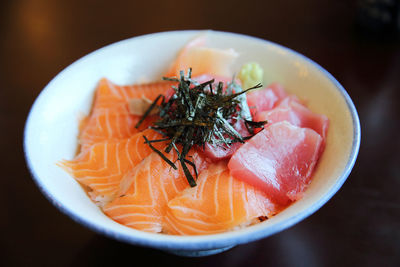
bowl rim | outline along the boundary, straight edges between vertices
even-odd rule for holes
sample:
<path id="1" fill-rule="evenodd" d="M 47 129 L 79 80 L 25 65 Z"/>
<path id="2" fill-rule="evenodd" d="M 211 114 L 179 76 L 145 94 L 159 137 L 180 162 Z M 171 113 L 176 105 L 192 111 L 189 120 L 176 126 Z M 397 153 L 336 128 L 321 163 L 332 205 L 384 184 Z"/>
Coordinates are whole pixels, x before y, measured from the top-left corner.
<path id="1" fill-rule="evenodd" d="M 75 65 L 96 53 L 115 45 L 157 35 L 182 34 L 193 34 L 201 32 L 205 30 L 184 30 L 180 31 L 167 31 L 141 35 L 115 42 L 95 50 L 75 61 L 60 72 L 45 86 L 36 98 L 30 109 L 25 125 L 23 136 L 23 147 L 25 159 L 29 170 L 34 181 L 41 192 L 53 205 L 63 213 L 78 223 L 98 233 L 117 240 L 136 245 L 168 250 L 172 249 L 185 250 L 208 250 L 240 244 L 258 240 L 272 235 L 282 231 L 296 224 L 311 215 L 319 209 L 339 190 L 346 180 L 350 173 L 355 163 L 359 150 L 361 139 L 361 130 L 360 123 L 357 111 L 350 97 L 342 85 L 326 70 L 314 61 L 298 52 L 279 44 L 256 37 L 243 34 L 221 31 L 211 31 L 216 34 L 229 35 L 234 37 L 250 39 L 280 48 L 294 55 L 311 64 L 330 80 L 345 101 L 351 116 L 353 125 L 353 141 L 348 160 L 340 176 L 330 190 L 317 201 L 308 208 L 292 216 L 283 222 L 272 226 L 265 229 L 261 227 L 256 230 L 252 231 L 248 228 L 243 231 L 234 231 L 210 235 L 194 236 L 183 236 L 167 235 L 148 233 L 136 230 L 138 234 L 123 233 L 108 229 L 90 220 L 75 213 L 74 210 L 68 208 L 58 201 L 42 182 L 34 170 L 32 162 L 27 153 L 28 148 L 27 139 L 28 131 L 31 120 L 31 114 L 36 107 L 39 99 L 54 80 Z"/>

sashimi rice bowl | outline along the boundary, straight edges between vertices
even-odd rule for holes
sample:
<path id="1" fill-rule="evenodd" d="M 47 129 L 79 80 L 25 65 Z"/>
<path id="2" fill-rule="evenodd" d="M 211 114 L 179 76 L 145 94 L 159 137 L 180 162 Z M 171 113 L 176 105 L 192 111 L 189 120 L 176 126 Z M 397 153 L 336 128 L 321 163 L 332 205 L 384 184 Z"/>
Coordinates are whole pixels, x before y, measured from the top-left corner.
<path id="1" fill-rule="evenodd" d="M 98 232 L 125 242 L 157 248 L 188 256 L 207 255 L 225 250 L 233 246 L 266 237 L 293 225 L 316 211 L 334 195 L 344 182 L 352 169 L 358 152 L 360 137 L 359 121 L 354 105 L 344 89 L 327 71 L 309 59 L 289 49 L 267 41 L 239 34 L 211 31 L 178 31 L 152 34 L 125 40 L 100 49 L 78 60 L 55 77 L 45 88 L 34 103 L 26 124 L 24 145 L 28 165 L 38 186 L 54 205 L 75 220 Z"/>

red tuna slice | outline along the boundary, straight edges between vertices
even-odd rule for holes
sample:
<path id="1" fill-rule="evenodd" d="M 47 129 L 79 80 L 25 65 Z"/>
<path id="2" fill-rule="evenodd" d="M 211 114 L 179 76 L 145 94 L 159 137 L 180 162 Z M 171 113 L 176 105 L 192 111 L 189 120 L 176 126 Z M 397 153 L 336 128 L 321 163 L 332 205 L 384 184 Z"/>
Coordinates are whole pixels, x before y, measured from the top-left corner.
<path id="1" fill-rule="evenodd" d="M 268 87 L 258 90 L 251 91 L 246 94 L 248 106 L 249 106 L 253 117 L 259 112 L 270 110 L 278 104 L 280 100 L 284 99 L 287 95 L 284 89 L 280 84 L 276 83 L 271 83 Z"/>
<path id="2" fill-rule="evenodd" d="M 291 103 L 294 102 L 304 105 L 305 103 L 305 102 L 301 100 L 295 95 L 288 95 L 282 99 L 277 103 L 276 107 L 286 107 L 290 106 Z"/>
<path id="3" fill-rule="evenodd" d="M 288 95 L 285 90 L 283 86 L 280 84 L 276 82 L 274 83 L 272 83 L 267 87 L 272 90 L 279 99 L 282 99 L 288 96 Z"/>
<path id="4" fill-rule="evenodd" d="M 246 182 L 263 191 L 277 204 L 286 205 L 293 201 L 301 198 L 304 191 L 310 182 L 313 170 L 317 162 L 322 141 L 321 136 L 311 129 L 298 127 L 286 122 L 279 122 L 270 125 L 257 134 L 235 152 L 228 163 L 228 167 L 233 177 Z"/>
<path id="5" fill-rule="evenodd" d="M 239 142 L 232 144 L 229 147 L 225 145 L 221 146 L 222 145 L 216 145 L 208 143 L 206 143 L 203 152 L 207 159 L 212 162 L 217 162 L 221 160 L 230 158 L 243 144 Z M 233 125 L 234 129 L 240 133 L 242 137 L 245 137 L 250 135 L 245 125 L 243 120 L 237 120 Z"/>
<path id="6" fill-rule="evenodd" d="M 295 113 L 291 107 L 278 107 L 271 110 L 261 112 L 256 115 L 254 120 L 257 121 L 263 121 L 267 120 L 268 124 L 271 124 L 283 121 L 287 121 L 296 126 L 302 127 L 301 126 L 301 120 L 298 115 L 298 114 Z"/>
<path id="7" fill-rule="evenodd" d="M 235 143 L 231 145 L 228 147 L 225 145 L 216 145 L 208 143 L 206 143 L 204 147 L 204 148 L 203 152 L 206 158 L 211 162 L 217 162 L 221 160 L 226 159 L 232 156 L 235 151 L 237 151 L 242 144 L 240 143 Z"/>
<path id="8" fill-rule="evenodd" d="M 314 113 L 304 106 L 298 103 L 296 99 L 289 102 L 280 105 L 272 110 L 258 113 L 255 117 L 255 121 L 262 121 L 267 120 L 269 124 L 271 124 L 282 121 L 287 121 L 296 126 L 308 128 L 312 129 L 322 136 L 323 140 L 325 141 L 326 136 L 329 125 L 329 119 L 324 115 Z"/>

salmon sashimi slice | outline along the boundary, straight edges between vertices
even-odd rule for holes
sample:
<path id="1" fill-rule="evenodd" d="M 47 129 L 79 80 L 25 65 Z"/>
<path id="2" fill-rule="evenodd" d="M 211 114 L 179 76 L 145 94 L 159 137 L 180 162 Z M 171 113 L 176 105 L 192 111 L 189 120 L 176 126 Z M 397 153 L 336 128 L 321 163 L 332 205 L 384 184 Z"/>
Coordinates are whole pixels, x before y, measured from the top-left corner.
<path id="1" fill-rule="evenodd" d="M 166 230 L 168 234 L 185 235 L 194 235 L 213 234 L 222 232 L 251 224 L 259 221 L 259 217 L 272 216 L 278 212 L 279 207 L 271 202 L 269 198 L 263 193 L 252 186 L 231 176 L 226 161 L 222 161 L 211 165 L 199 175 L 198 184 L 196 187 L 186 189 L 180 193 L 173 199 L 168 202 L 168 207 L 166 215 Z"/>
<path id="2" fill-rule="evenodd" d="M 176 82 L 164 81 L 155 82 L 142 84 L 137 84 L 121 86 L 115 84 L 106 78 L 102 78 L 99 82 L 96 91 L 95 98 L 93 106 L 93 112 L 100 108 L 111 108 L 116 111 L 123 112 L 128 112 L 127 104 L 130 99 L 137 98 L 146 98 L 152 101 L 159 95 L 164 93 L 172 86 L 177 84 Z M 120 111 L 121 106 L 124 106 Z"/>
<path id="3" fill-rule="evenodd" d="M 79 141 L 81 145 L 91 144 L 104 141 L 104 140 L 129 138 L 134 134 L 146 128 L 155 120 L 155 117 L 148 117 L 138 130 L 134 127 L 139 120 L 141 116 L 129 114 L 129 101 L 132 99 L 139 99 L 144 98 L 153 101 L 158 95 L 163 94 L 172 86 L 177 83 L 164 81 L 144 84 L 125 86 L 119 86 L 104 78 L 99 82 L 97 87 L 92 111 L 90 115 L 82 121 L 81 132 L 79 137 Z"/>
<path id="4" fill-rule="evenodd" d="M 165 76 L 175 76 L 179 77 L 179 72 L 182 70 L 186 71 L 191 67 L 193 71 L 192 77 L 203 74 L 207 74 L 228 77 L 232 77 L 232 72 L 230 69 L 232 65 L 238 56 L 238 54 L 232 49 L 220 49 L 207 47 L 207 38 L 205 34 L 201 34 L 189 42 L 179 53 L 176 59 L 172 64 Z"/>
<path id="5" fill-rule="evenodd" d="M 107 140 L 118 139 L 125 139 L 130 137 L 137 133 L 146 129 L 156 121 L 160 118 L 157 116 L 148 116 L 142 123 L 139 128 L 135 128 L 136 124 L 138 123 L 141 118 L 141 116 L 132 115 L 127 113 L 115 113 L 111 110 L 106 110 L 98 111 L 92 114 L 88 119 L 83 130 L 81 132 L 80 136 L 79 141 L 81 145 L 89 145 Z"/>
<path id="6" fill-rule="evenodd" d="M 126 139 L 106 141 L 94 144 L 90 146 L 84 146 L 80 154 L 74 159 L 69 161 L 65 160 L 57 164 L 62 167 L 81 183 L 89 188 L 91 197 L 101 205 L 111 200 L 119 190 L 121 180 L 128 171 L 141 162 L 144 158 L 148 156 L 152 151 L 148 144 L 145 144 L 143 136 L 145 136 L 150 140 L 161 139 L 162 135 L 150 129 L 136 134 L 130 138 Z M 166 145 L 162 142 L 157 142 L 152 145 L 158 149 Z"/>
<path id="7" fill-rule="evenodd" d="M 274 202 L 282 205 L 286 205 L 293 201 L 301 198 L 304 191 L 311 180 L 311 175 L 319 157 L 319 153 L 322 142 L 321 136 L 313 130 L 306 128 L 300 128 L 285 121 L 269 125 L 265 129 L 258 133 L 236 151 L 229 161 L 228 166 L 233 176 L 238 179 L 246 182 L 265 192 Z"/>
<path id="8" fill-rule="evenodd" d="M 120 187 L 119 196 L 103 208 L 104 213 L 114 220 L 129 227 L 140 230 L 151 232 L 159 232 L 163 231 L 163 224 L 166 208 L 168 201 L 176 196 L 181 191 L 189 186 L 188 182 L 180 164 L 176 164 L 177 170 L 173 169 L 167 162 L 154 152 L 152 153 L 124 177 Z M 206 168 L 207 162 L 200 155 L 192 149 L 188 156 L 194 161 L 198 171 L 201 171 Z M 163 153 L 167 158 L 173 162 L 177 161 L 177 153 L 173 150 L 167 154 Z M 192 175 L 195 176 L 194 170 L 189 166 Z"/>

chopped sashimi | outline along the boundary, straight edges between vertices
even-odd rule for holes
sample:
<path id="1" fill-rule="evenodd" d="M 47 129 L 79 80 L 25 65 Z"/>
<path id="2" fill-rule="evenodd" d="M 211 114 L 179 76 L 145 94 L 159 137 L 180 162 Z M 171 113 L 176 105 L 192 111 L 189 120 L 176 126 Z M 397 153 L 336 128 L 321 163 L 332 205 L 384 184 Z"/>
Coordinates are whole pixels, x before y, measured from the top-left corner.
<path id="1" fill-rule="evenodd" d="M 246 94 L 247 102 L 253 116 L 254 116 L 259 112 L 270 110 L 276 106 L 280 100 L 284 99 L 287 95 L 283 87 L 277 83 L 272 83 L 267 87 L 262 89 L 251 91 Z"/>
<path id="2" fill-rule="evenodd" d="M 207 159 L 212 162 L 216 162 L 221 160 L 230 158 L 236 150 L 240 148 L 243 144 L 239 142 L 237 142 L 228 146 L 224 144 L 214 144 L 206 143 L 203 151 Z M 234 129 L 243 137 L 246 137 L 250 135 L 243 121 L 244 120 L 237 120 L 233 125 Z"/>
<path id="3" fill-rule="evenodd" d="M 225 49 L 210 48 L 205 46 L 207 40 L 205 35 L 201 35 L 188 43 L 180 52 L 176 60 L 174 61 L 166 75 L 167 76 L 174 76 L 179 77 L 179 73 L 182 69 L 186 72 L 191 67 L 193 71 L 193 76 L 204 74 L 208 74 L 220 76 L 231 77 L 233 73 L 231 72 L 230 67 L 238 56 L 238 54 L 232 49 Z"/>
<path id="4" fill-rule="evenodd" d="M 274 82 L 275 83 L 271 83 L 267 88 L 272 90 L 275 94 L 280 100 L 283 99 L 288 96 L 288 95 L 284 88 L 280 83 Z"/>
<path id="5" fill-rule="evenodd" d="M 232 175 L 236 178 L 255 186 L 267 194 L 274 202 L 282 205 L 286 205 L 292 201 L 299 199 L 310 181 L 312 172 L 317 161 L 322 141 L 321 136 L 311 129 L 296 127 L 287 122 L 278 122 L 270 125 L 256 135 L 240 148 L 236 152 L 231 158 L 228 165 Z"/>
<path id="6" fill-rule="evenodd" d="M 305 104 L 303 100 L 301 100 L 295 95 L 289 95 L 278 101 L 276 107 L 288 107 L 291 103 L 296 102 L 303 105 Z"/>
<path id="7" fill-rule="evenodd" d="M 139 120 L 141 116 L 133 115 L 129 113 L 129 100 L 135 98 L 146 98 L 152 101 L 159 95 L 165 93 L 172 85 L 177 83 L 171 82 L 161 82 L 144 84 L 127 86 L 119 86 L 104 78 L 99 83 L 97 87 L 93 108 L 90 114 L 82 123 L 79 139 L 81 145 L 91 144 L 107 140 L 128 138 L 144 129 L 154 121 L 155 117 L 148 118 L 138 130 L 134 127 Z"/>
<path id="8" fill-rule="evenodd" d="M 295 102 L 294 101 L 291 105 L 293 111 L 300 115 L 301 119 L 301 127 L 304 127 L 309 128 L 314 130 L 322 136 L 324 141 L 326 138 L 326 136 L 329 125 L 329 121 L 327 117 L 326 116 L 322 114 L 318 114 L 314 113 L 304 106 Z"/>
<path id="9" fill-rule="evenodd" d="M 128 114 L 116 113 L 112 112 L 112 110 L 104 109 L 106 110 L 99 111 L 91 115 L 82 131 L 79 140 L 80 144 L 84 145 L 97 143 L 105 141 L 105 140 L 122 139 L 128 138 L 141 131 L 146 129 L 155 122 L 159 118 L 156 116 L 150 116 L 145 119 L 138 129 L 134 127 L 140 120 L 141 116 L 132 115 Z"/>
<path id="10" fill-rule="evenodd" d="M 230 175 L 225 161 L 211 165 L 200 174 L 197 187 L 188 188 L 181 192 L 173 199 L 168 202 L 165 227 L 167 233 L 179 235 L 191 235 L 212 234 L 222 232 L 251 224 L 255 222 L 259 222 L 258 217 L 271 216 L 278 212 L 278 206 L 272 203 L 261 191 L 254 189 L 254 187 L 234 178 Z"/>
<path id="11" fill-rule="evenodd" d="M 294 201 L 300 199 L 311 180 L 311 176 L 320 155 L 324 148 L 329 121 L 325 116 L 312 113 L 299 98 L 293 95 L 288 95 L 280 84 L 273 83 L 259 91 L 264 76 L 261 66 L 253 62 L 245 65 L 235 81 L 230 67 L 238 55 L 233 49 L 207 48 L 207 34 L 202 34 L 188 43 L 180 52 L 164 76 L 169 77 L 158 82 L 125 86 L 119 86 L 104 78 L 99 81 L 90 114 L 79 122 L 79 153 L 74 159 L 61 161 L 59 165 L 79 181 L 93 201 L 100 206 L 106 215 L 117 222 L 135 229 L 149 232 L 182 235 L 213 234 L 237 229 L 260 222 L 278 213 Z"/>
<path id="12" fill-rule="evenodd" d="M 314 113 L 304 106 L 298 103 L 296 99 L 291 101 L 280 105 L 272 110 L 258 113 L 255 117 L 255 121 L 262 121 L 267 120 L 269 124 L 270 124 L 282 121 L 287 121 L 296 126 L 313 129 L 319 134 L 320 134 L 325 142 L 327 131 L 329 124 L 328 118 L 324 115 L 316 114 Z"/>
<path id="13" fill-rule="evenodd" d="M 75 177 L 78 181 L 92 190 L 91 195 L 94 200 L 100 200 L 106 202 L 112 199 L 119 188 L 121 179 L 128 171 L 139 163 L 152 152 L 151 148 L 144 141 L 143 135 L 152 140 L 162 138 L 161 134 L 149 129 L 134 135 L 128 139 L 106 141 L 94 144 L 91 146 L 86 146 L 76 158 L 70 161 L 65 160 L 58 164 Z M 158 150 L 166 144 L 162 142 L 158 142 L 153 144 Z"/>
<path id="14" fill-rule="evenodd" d="M 225 159 L 230 158 L 233 154 L 242 144 L 240 143 L 235 143 L 228 146 L 223 144 L 219 145 L 217 144 L 213 144 L 207 143 L 204 145 L 204 149 L 203 151 L 207 159 L 211 162 L 216 162 Z"/>
<path id="15" fill-rule="evenodd" d="M 294 111 L 289 107 L 278 107 L 271 110 L 261 112 L 256 115 L 254 120 L 257 121 L 263 121 L 267 120 L 269 125 L 277 122 L 286 121 L 287 121 L 296 126 L 300 126 L 301 125 L 301 121 L 300 119 Z"/>
<path id="16" fill-rule="evenodd" d="M 165 213 L 168 201 L 175 197 L 181 191 L 189 186 L 188 182 L 180 164 L 176 164 L 177 170 L 174 169 L 168 164 L 157 154 L 153 152 L 125 176 L 121 183 L 121 187 L 117 198 L 103 208 L 104 212 L 111 218 L 118 222 L 135 229 L 151 232 L 161 232 Z M 198 153 L 191 151 L 190 155 L 199 170 L 197 171 L 201 171 L 208 165 Z M 165 156 L 173 162 L 177 161 L 177 153 L 173 150 Z M 194 169 L 190 168 L 193 176 L 195 176 Z"/>
<path id="17" fill-rule="evenodd" d="M 135 98 L 146 98 L 152 101 L 159 95 L 165 93 L 172 85 L 176 85 L 176 82 L 163 81 L 144 84 L 140 84 L 121 86 L 115 84 L 103 77 L 100 81 L 97 87 L 92 112 L 96 112 L 97 108 L 98 109 L 110 108 L 117 112 L 129 112 L 128 106 L 126 106 L 129 100 Z"/>

